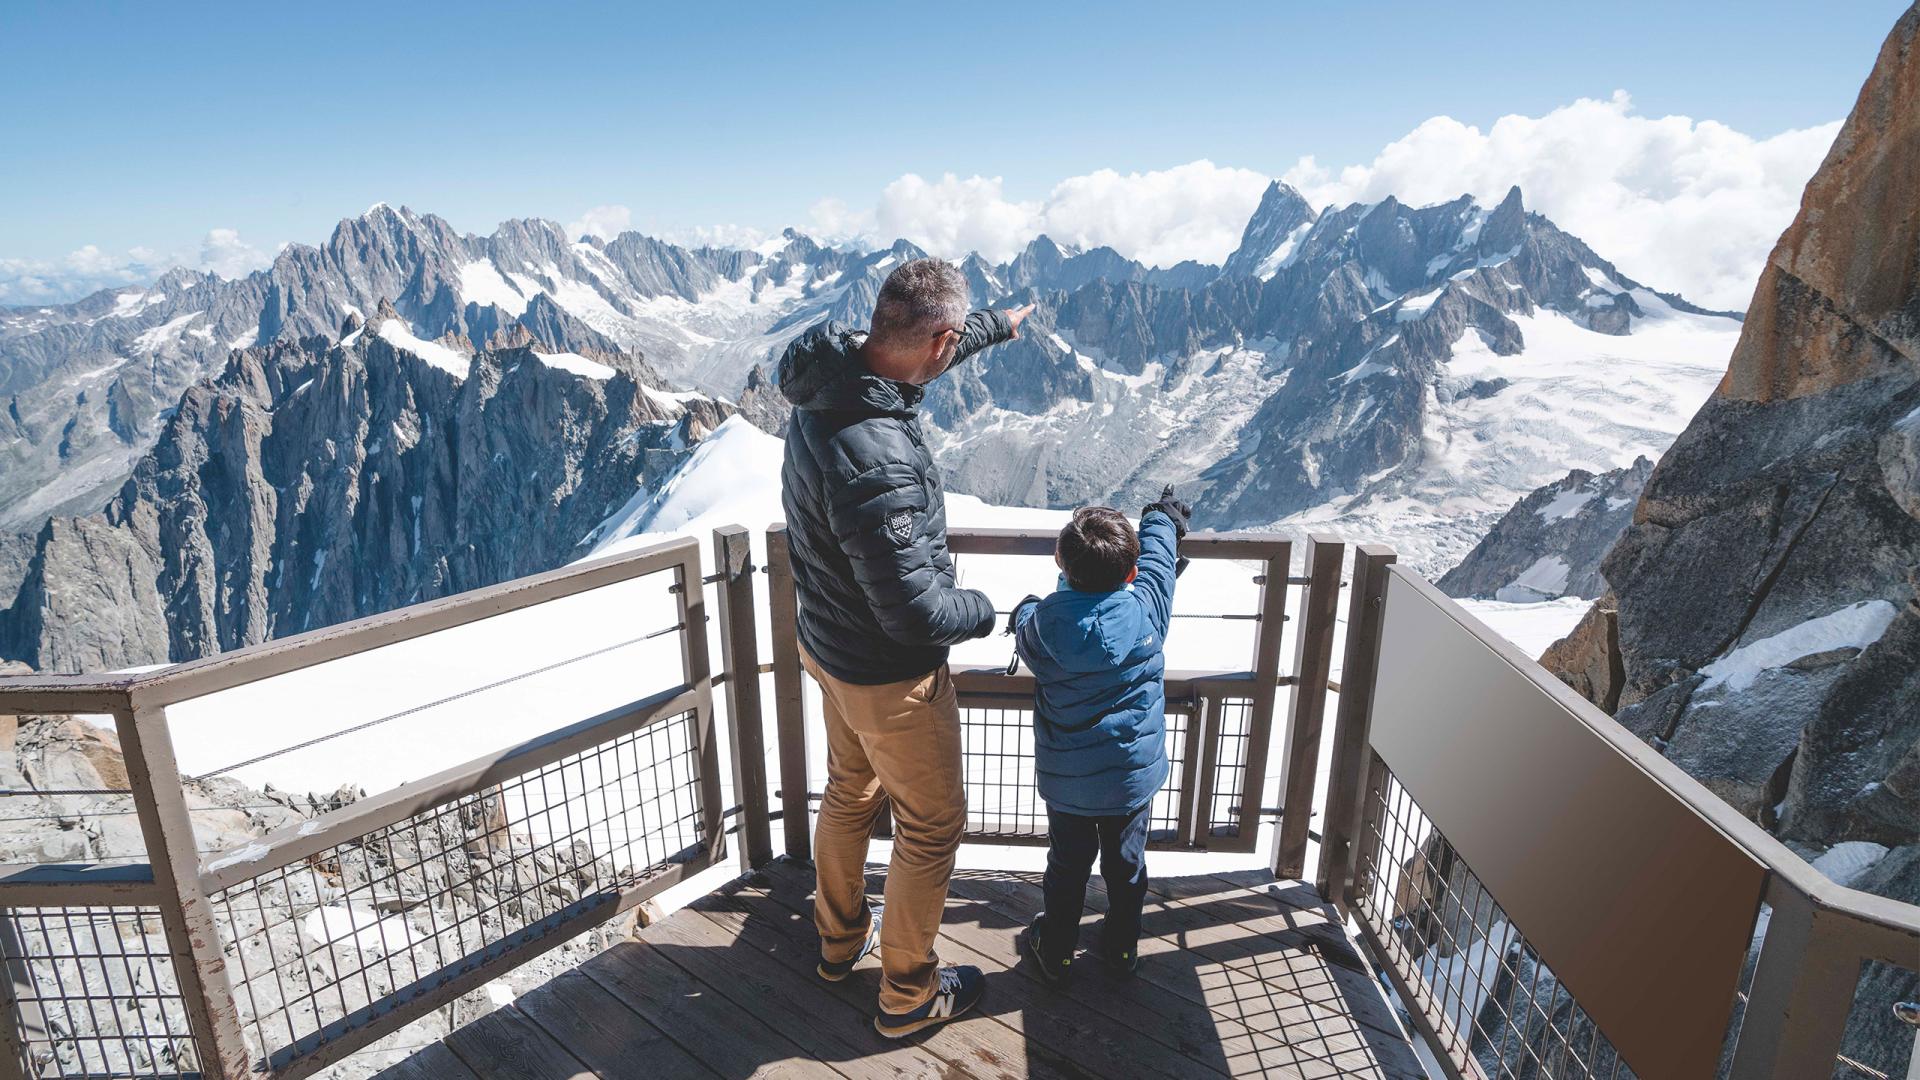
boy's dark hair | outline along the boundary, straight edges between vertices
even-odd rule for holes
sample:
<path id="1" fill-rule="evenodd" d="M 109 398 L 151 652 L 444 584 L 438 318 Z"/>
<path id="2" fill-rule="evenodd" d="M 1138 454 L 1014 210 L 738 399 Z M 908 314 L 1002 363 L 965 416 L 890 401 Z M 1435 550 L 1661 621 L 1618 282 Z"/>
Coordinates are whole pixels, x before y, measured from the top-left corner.
<path id="1" fill-rule="evenodd" d="M 1139 541 L 1134 528 L 1125 515 L 1111 507 L 1095 506 L 1079 508 L 1059 534 L 1057 544 L 1061 565 L 1070 586 L 1081 591 L 1110 591 L 1123 585 L 1134 570 L 1139 556 Z"/>

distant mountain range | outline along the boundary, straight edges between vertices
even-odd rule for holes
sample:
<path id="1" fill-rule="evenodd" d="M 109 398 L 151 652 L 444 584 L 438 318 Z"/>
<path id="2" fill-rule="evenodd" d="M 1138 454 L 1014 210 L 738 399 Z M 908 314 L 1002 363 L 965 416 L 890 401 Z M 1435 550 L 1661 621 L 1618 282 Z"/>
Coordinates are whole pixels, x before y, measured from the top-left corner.
<path id="1" fill-rule="evenodd" d="M 590 438 L 556 460 L 537 423 L 620 431 L 663 418 L 574 400 L 584 394 L 636 403 L 691 387 L 715 418 L 734 410 L 778 433 L 786 412 L 765 364 L 791 337 L 824 318 L 863 326 L 885 275 L 922 251 L 904 240 L 870 252 L 824 245 L 792 231 L 755 249 L 685 248 L 640 235 L 572 240 L 553 222 L 509 221 L 487 237 L 459 234 L 439 218 L 380 204 L 340 224 L 324 245 L 286 247 L 270 268 L 235 281 L 184 271 L 58 307 L 0 308 L 0 533 L 0 641 L 12 656 L 78 661 L 93 645 L 49 646 L 58 606 L 30 614 L 62 573 L 103 555 L 53 542 L 100 527 L 139 528 L 166 626 L 113 629 L 132 643 L 97 655 L 186 656 L 547 566 L 660 472 Z M 1466 199 L 1415 209 L 1393 199 L 1316 211 L 1290 186 L 1272 184 L 1225 264 L 1147 267 L 1106 248 L 1078 251 L 1040 236 L 1011 261 L 959 260 L 980 305 L 1037 304 L 1023 335 L 936 382 L 926 402 L 927 434 L 956 490 L 1008 505 L 1141 504 L 1165 482 L 1177 483 L 1206 527 L 1323 527 L 1393 541 L 1409 561 L 1435 575 L 1459 560 L 1515 501 L 1577 468 L 1598 474 L 1661 453 L 1719 378 L 1740 323 L 1640 284 L 1523 204 L 1517 188 L 1491 209 Z M 462 432 L 437 467 L 458 488 L 489 472 L 546 478 L 515 486 L 424 555 L 362 534 L 365 495 L 337 494 L 349 522 L 315 531 L 310 490 L 370 476 L 397 491 L 380 410 Z M 197 536 L 249 530 L 251 584 L 183 565 Z M 318 413 L 291 392 L 307 371 L 368 388 L 354 407 Z M 320 572 L 310 590 L 296 587 L 323 531 L 330 560 L 404 562 Z M 563 370 L 529 383 L 543 353 L 618 371 L 610 383 Z M 560 402 L 492 412 L 491 388 L 503 380 Z M 150 574 L 113 554 L 100 572 L 138 592 Z M 464 493 L 417 490 L 430 521 L 436 500 L 471 513 Z M 531 544 L 508 526 L 534 520 L 568 532 Z M 264 529 L 263 493 L 302 512 Z M 171 505 L 194 520 L 172 535 L 158 525 Z M 325 586 L 334 572 L 358 582 L 344 595 Z"/>

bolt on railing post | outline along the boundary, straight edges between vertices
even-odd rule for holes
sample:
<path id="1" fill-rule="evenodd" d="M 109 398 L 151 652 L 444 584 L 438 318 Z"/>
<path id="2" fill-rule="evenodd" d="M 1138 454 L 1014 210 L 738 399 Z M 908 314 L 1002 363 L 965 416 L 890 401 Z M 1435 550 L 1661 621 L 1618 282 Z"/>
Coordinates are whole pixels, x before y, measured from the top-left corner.
<path id="1" fill-rule="evenodd" d="M 130 701 L 126 707 L 115 710 L 114 717 L 139 823 L 156 884 L 165 898 L 160 905 L 161 919 L 190 1029 L 197 1043 L 200 1074 L 213 1080 L 239 1080 L 252 1074 L 252 1056 L 246 1044 L 226 966 L 223 943 L 209 900 L 202 886 L 197 846 L 163 706 L 146 706 Z"/>
<path id="2" fill-rule="evenodd" d="M 1322 896 L 1344 913 L 1354 878 L 1358 851 L 1357 841 L 1368 795 L 1369 745 L 1373 691 L 1376 682 L 1389 566 L 1397 559 L 1391 548 L 1367 544 L 1356 549 L 1349 602 L 1348 625 L 1334 735 L 1316 887 Z"/>
<path id="3" fill-rule="evenodd" d="M 1345 545 L 1330 536 L 1314 535 L 1309 538 L 1306 563 L 1307 590 L 1302 605 L 1302 623 L 1296 638 L 1295 679 L 1287 733 L 1284 784 L 1281 794 L 1282 815 L 1275 839 L 1271 863 L 1276 878 L 1296 879 L 1303 875 L 1324 715 Z"/>
<path id="4" fill-rule="evenodd" d="M 807 736 L 804 715 L 803 680 L 797 635 L 797 601 L 785 524 L 770 526 L 767 535 L 768 578 L 774 696 L 785 851 L 790 858 L 811 860 L 811 843 Z"/>
<path id="5" fill-rule="evenodd" d="M 1861 954 L 1847 942 L 1841 916 L 1825 910 L 1778 876 L 1771 877 L 1767 894 L 1772 911 L 1761 947 L 1728 1074 L 1731 1080 L 1783 1080 L 1832 1074 L 1860 974 Z"/>
<path id="6" fill-rule="evenodd" d="M 713 540 L 720 595 L 719 613 L 726 698 L 731 736 L 730 743 L 736 799 L 740 806 L 741 867 L 744 872 L 762 866 L 772 859 L 764 727 L 759 666 L 753 565 L 749 532 L 742 526 L 730 525 L 714 529 Z"/>
<path id="7" fill-rule="evenodd" d="M 680 636 L 684 680 L 696 693 L 695 724 L 700 775 L 699 788 L 705 834 L 703 840 L 708 860 L 713 863 L 724 857 L 726 842 L 725 807 L 721 792 L 715 727 L 712 706 L 711 663 L 706 626 L 706 596 L 698 544 L 690 546 L 676 570 L 679 588 L 675 594 L 682 628 Z"/>

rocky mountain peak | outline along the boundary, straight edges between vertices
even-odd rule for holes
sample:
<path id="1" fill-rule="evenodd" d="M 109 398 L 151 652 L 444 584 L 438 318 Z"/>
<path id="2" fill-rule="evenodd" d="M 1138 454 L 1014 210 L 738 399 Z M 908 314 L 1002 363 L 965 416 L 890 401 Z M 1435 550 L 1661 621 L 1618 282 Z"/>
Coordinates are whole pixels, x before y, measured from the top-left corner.
<path id="1" fill-rule="evenodd" d="M 1297 240 L 1300 231 L 1314 220 L 1316 213 L 1300 193 L 1289 184 L 1276 180 L 1270 183 L 1245 229 L 1239 246 L 1222 265 L 1222 273 L 1229 276 L 1252 276 L 1269 277 L 1290 251 L 1290 240 Z"/>

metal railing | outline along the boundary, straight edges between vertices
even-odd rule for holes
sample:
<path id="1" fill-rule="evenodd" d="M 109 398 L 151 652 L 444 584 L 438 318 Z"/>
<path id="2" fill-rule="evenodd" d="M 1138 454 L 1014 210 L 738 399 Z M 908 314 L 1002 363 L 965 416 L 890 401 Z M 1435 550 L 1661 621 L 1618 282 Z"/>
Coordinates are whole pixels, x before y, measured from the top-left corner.
<path id="1" fill-rule="evenodd" d="M 1354 559 L 1352 602 L 1317 878 L 1321 893 L 1350 916 L 1412 1021 L 1449 1077 L 1673 1077 L 1796 1078 L 1882 1075 L 1838 1055 L 1850 1012 L 1877 1017 L 1893 1041 L 1911 1037 L 1886 1002 L 1854 1001 L 1863 963 L 1920 969 L 1920 908 L 1836 885 L 1415 575 L 1398 568 L 1388 549 L 1363 546 Z"/>
<path id="2" fill-rule="evenodd" d="M 797 608 L 783 532 L 767 536 L 771 663 L 760 663 L 752 564 L 744 529 L 715 531 L 716 573 L 707 577 L 690 538 L 144 675 L 0 680 L 0 713 L 106 713 L 118 730 L 147 859 L 130 865 L 0 866 L 0 1062 L 26 1076 L 307 1076 L 723 859 L 727 817 L 737 812 L 743 868 L 770 860 L 776 819 L 790 856 L 810 853 L 807 694 L 794 633 Z M 1920 909 L 1836 886 L 1393 560 L 1391 551 L 1310 538 L 1298 577 L 1289 573 L 1294 544 L 1273 535 L 1191 535 L 1182 548 L 1191 558 L 1247 561 L 1259 597 L 1248 669 L 1169 673 L 1168 729 L 1175 774 L 1152 812 L 1156 848 L 1252 852 L 1274 753 L 1281 803 L 1269 861 L 1279 877 L 1302 877 L 1317 839 L 1316 885 L 1346 914 L 1415 1029 L 1449 1077 L 1709 1077 L 1723 1063 L 1741 1080 L 1832 1075 L 1850 1010 L 1891 1004 L 1853 1001 L 1862 963 L 1920 967 Z M 513 746 L 211 854 L 198 850 L 166 710 L 200 697 L 657 573 L 670 579 L 679 670 L 634 673 L 634 695 L 595 716 L 539 718 L 540 733 Z M 958 669 L 973 842 L 1042 843 L 1045 826 L 1031 771 L 1032 678 L 986 667 Z M 960 555 L 1048 555 L 1050 534 L 954 530 L 950 543 Z M 724 686 L 735 808 L 722 806 L 713 686 Z M 770 814 L 761 675 L 771 677 L 781 814 Z M 716 587 L 723 669 L 709 671 L 705 586 Z M 1329 694 L 1338 695 L 1326 792 L 1315 784 Z M 1342 596 L 1350 600 L 1341 681 L 1329 679 Z M 1281 625 L 1295 628 L 1292 660 L 1283 662 Z"/>
<path id="3" fill-rule="evenodd" d="M 0 681 L 0 712 L 111 715 L 123 750 L 148 861 L 120 866 L 65 865 L 0 867 L 0 956 L 8 970 L 0 1025 L 6 1071 L 28 1076 L 306 1076 L 632 907 L 721 858 L 724 836 L 701 559 L 689 538 L 162 670 L 123 677 L 38 677 Z M 195 698 L 651 575 L 669 577 L 679 646 L 677 671 L 634 671 L 636 697 L 585 719 L 556 716 L 534 738 L 204 857 L 198 849 L 166 710 Z M 738 576 L 744 531 L 715 543 Z M 765 837 L 765 799 L 746 793 L 748 813 Z M 737 628 L 722 572 L 722 628 Z"/>
<path id="4" fill-rule="evenodd" d="M 1253 623 L 1253 645 L 1245 668 L 1168 672 L 1166 727 L 1172 775 L 1150 808 L 1150 848 L 1248 853 L 1256 844 L 1280 689 L 1292 688 L 1291 717 L 1315 718 L 1323 711 L 1340 584 L 1341 546 L 1323 542 L 1304 577 L 1289 576 L 1293 542 L 1273 533 L 1191 533 L 1180 550 L 1188 559 L 1246 562 L 1257 601 L 1253 614 L 1231 616 Z M 1046 814 L 1034 781 L 1032 726 L 1034 678 L 995 667 L 955 665 L 953 674 L 961 712 L 963 767 L 969 799 L 965 841 L 1018 845 L 1046 843 Z M 809 744 L 817 745 L 820 719 L 808 708 L 796 629 L 798 607 L 784 526 L 776 525 L 767 534 L 776 721 L 780 746 L 780 790 L 788 854 L 810 853 L 809 810 L 822 794 L 823 775 L 810 767 Z M 1053 532 L 954 528 L 947 533 L 954 555 L 1052 557 L 1056 536 Z M 1311 764 L 1289 769 L 1293 798 L 1280 809 L 1285 845 L 1296 862 L 1305 855 L 1312 790 Z M 1293 596 L 1300 620 L 1294 664 L 1282 670 L 1282 631 Z M 1317 746 L 1319 723 L 1308 718 L 1285 741 Z M 1318 751 L 1303 749 L 1309 763 Z"/>

